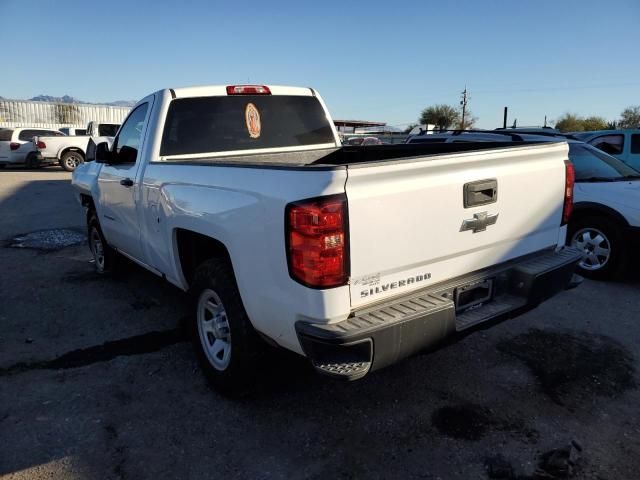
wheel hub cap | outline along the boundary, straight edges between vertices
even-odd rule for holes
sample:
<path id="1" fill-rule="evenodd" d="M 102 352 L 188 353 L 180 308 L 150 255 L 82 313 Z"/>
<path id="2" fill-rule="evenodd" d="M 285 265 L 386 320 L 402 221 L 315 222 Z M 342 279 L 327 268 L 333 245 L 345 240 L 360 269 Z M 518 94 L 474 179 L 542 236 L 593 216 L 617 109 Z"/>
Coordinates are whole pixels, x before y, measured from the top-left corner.
<path id="1" fill-rule="evenodd" d="M 228 366 L 230 362 L 231 346 L 231 333 L 225 309 L 219 296 L 212 289 L 207 289 L 199 296 L 197 311 L 197 320 L 199 337 L 204 351 L 211 365 L 218 370 L 225 370 Z"/>
<path id="2" fill-rule="evenodd" d="M 90 236 L 90 247 L 94 257 L 95 262 L 100 270 L 104 269 L 104 250 L 102 242 L 100 236 L 98 232 L 95 228 L 92 228 Z"/>
<path id="3" fill-rule="evenodd" d="M 583 257 L 579 265 L 586 270 L 598 270 L 602 268 L 609 262 L 611 254 L 611 246 L 609 240 L 605 234 L 599 230 L 594 228 L 586 228 L 580 230 L 573 235 L 572 244 L 583 252 Z"/>

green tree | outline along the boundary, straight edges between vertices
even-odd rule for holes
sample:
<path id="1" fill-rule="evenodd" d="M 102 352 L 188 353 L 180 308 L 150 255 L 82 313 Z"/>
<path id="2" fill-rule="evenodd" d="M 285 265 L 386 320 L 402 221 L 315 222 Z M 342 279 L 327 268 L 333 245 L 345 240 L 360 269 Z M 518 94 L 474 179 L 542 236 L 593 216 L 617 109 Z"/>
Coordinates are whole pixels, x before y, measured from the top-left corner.
<path id="1" fill-rule="evenodd" d="M 583 127 L 584 131 L 604 130 L 607 129 L 608 124 L 606 120 L 602 117 L 596 116 L 591 116 L 582 120 Z"/>
<path id="2" fill-rule="evenodd" d="M 584 131 L 584 122 L 582 118 L 575 114 L 569 113 L 565 113 L 556 121 L 555 128 L 563 132 L 569 132 Z"/>
<path id="3" fill-rule="evenodd" d="M 621 117 L 618 123 L 618 128 L 640 128 L 640 105 L 638 106 L 632 106 L 628 107 L 621 113 Z"/>
<path id="4" fill-rule="evenodd" d="M 460 121 L 460 112 L 454 107 L 444 104 L 429 106 L 423 110 L 419 119 L 420 124 L 434 124 L 438 129 L 443 130 L 449 129 L 453 125 L 457 125 Z"/>

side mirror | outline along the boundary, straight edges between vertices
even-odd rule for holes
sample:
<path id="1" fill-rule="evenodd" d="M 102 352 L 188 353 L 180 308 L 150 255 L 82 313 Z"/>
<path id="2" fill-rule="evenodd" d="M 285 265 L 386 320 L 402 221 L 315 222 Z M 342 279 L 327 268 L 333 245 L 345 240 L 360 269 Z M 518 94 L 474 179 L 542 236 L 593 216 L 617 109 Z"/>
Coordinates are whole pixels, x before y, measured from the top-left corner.
<path id="1" fill-rule="evenodd" d="M 135 163 L 136 161 L 138 151 L 137 149 L 129 146 L 125 145 L 120 148 L 120 150 L 117 155 L 117 163 L 122 164 Z M 115 158 L 115 152 L 113 155 Z"/>
<path id="2" fill-rule="evenodd" d="M 103 163 L 107 164 L 112 163 L 113 155 L 109 148 L 108 142 L 99 142 L 92 150 L 91 145 L 94 141 L 90 141 L 87 150 L 86 160 L 89 161 L 94 160 L 98 163 Z M 90 153 L 93 149 L 93 158 L 91 158 L 92 154 Z"/>
<path id="3" fill-rule="evenodd" d="M 86 150 L 85 158 L 85 162 L 94 161 L 95 161 L 96 157 L 95 158 L 96 148 L 96 144 L 93 139 L 94 138 L 89 138 L 89 139 Z"/>

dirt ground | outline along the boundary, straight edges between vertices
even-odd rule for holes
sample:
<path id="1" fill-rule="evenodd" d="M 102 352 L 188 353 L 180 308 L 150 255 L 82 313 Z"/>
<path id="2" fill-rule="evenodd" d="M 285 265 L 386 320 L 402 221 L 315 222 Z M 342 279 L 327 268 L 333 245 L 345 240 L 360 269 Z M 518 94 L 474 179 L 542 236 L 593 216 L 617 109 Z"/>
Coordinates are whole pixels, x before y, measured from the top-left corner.
<path id="1" fill-rule="evenodd" d="M 640 394 L 637 388 L 640 351 L 640 274 L 610 283 L 588 281 L 518 318 L 472 334 L 457 343 L 428 354 L 422 354 L 353 383 L 339 383 L 317 376 L 302 357 L 277 352 L 265 367 L 255 394 L 241 400 L 229 400 L 212 391 L 204 380 L 182 326 L 189 313 L 184 293 L 135 266 L 112 278 L 94 275 L 88 248 L 83 242 L 83 212 L 73 197 L 68 174 L 54 167 L 35 171 L 11 169 L 0 171 L 0 416 L 0 477 L 15 479 L 99 479 L 302 478 L 540 479 L 545 478 L 634 479 L 640 470 Z"/>

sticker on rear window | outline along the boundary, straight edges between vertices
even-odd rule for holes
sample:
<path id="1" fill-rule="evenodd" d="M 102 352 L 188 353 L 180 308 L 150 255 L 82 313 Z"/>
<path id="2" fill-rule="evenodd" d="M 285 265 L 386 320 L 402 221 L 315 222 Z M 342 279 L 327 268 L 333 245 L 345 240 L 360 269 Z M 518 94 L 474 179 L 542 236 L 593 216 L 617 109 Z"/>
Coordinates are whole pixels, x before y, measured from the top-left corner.
<path id="1" fill-rule="evenodd" d="M 245 119 L 248 132 L 251 138 L 259 138 L 261 134 L 261 123 L 260 114 L 256 106 L 252 103 L 247 103 L 245 110 Z"/>

